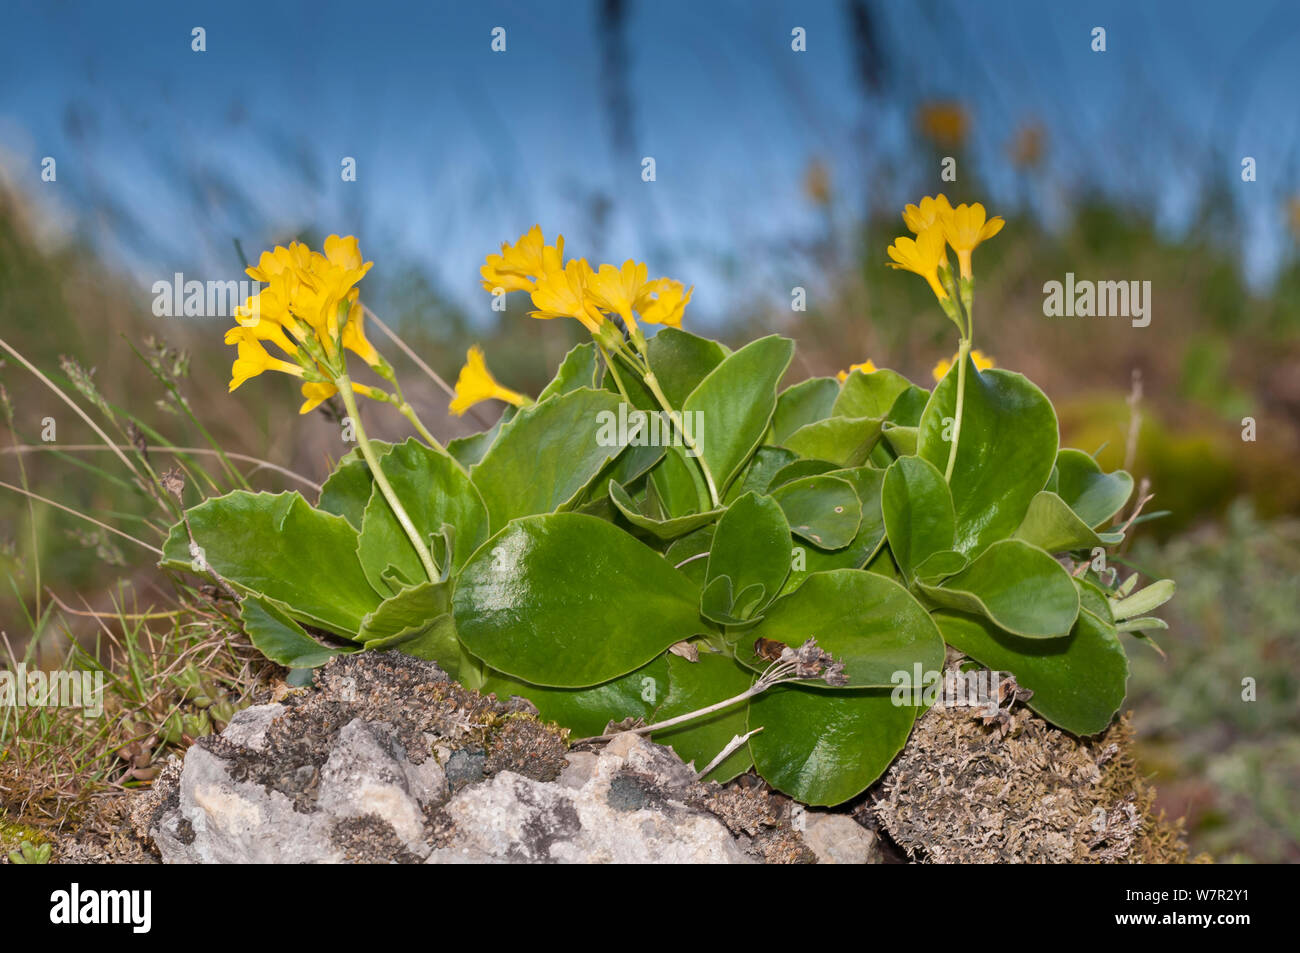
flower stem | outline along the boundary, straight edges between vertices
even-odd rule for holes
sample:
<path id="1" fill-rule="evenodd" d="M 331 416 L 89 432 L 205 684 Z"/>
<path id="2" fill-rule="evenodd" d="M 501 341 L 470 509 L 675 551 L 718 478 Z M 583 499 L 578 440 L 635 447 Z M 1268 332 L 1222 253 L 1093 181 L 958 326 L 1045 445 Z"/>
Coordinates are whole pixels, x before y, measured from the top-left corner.
<path id="1" fill-rule="evenodd" d="M 654 373 L 647 368 L 643 379 L 682 437 L 684 443 L 693 453 L 707 485 L 713 508 L 721 506 L 721 500 L 712 474 L 697 444 L 687 432 L 678 412 L 672 408 L 661 388 Z"/>
<path id="2" fill-rule="evenodd" d="M 954 469 L 963 416 L 966 367 L 971 346 L 971 338 L 965 337 L 959 342 L 957 392 L 951 445 L 945 472 L 945 481 L 950 481 Z"/>
<path id="3" fill-rule="evenodd" d="M 441 574 L 429 550 L 388 481 L 375 455 L 362 424 L 350 378 L 346 373 L 338 378 L 337 385 L 346 409 L 353 422 L 354 433 L 363 456 L 370 469 L 375 480 L 391 509 L 416 551 L 430 581 L 439 582 Z"/>

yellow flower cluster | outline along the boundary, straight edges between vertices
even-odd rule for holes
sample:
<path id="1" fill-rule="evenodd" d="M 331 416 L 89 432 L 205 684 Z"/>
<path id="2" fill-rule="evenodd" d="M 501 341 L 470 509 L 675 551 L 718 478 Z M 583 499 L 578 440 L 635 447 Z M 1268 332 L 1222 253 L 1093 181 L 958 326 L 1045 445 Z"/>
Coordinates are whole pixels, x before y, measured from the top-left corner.
<path id="1" fill-rule="evenodd" d="M 356 238 L 331 235 L 325 241 L 323 255 L 298 242 L 263 253 L 257 265 L 247 268 L 248 276 L 267 285 L 236 311 L 237 326 L 227 332 L 224 342 L 238 347 L 238 356 L 232 368 L 231 392 L 247 380 L 268 370 L 280 371 L 304 379 L 302 390 L 305 401 L 299 413 L 306 413 L 338 391 L 333 381 L 343 372 L 342 349 L 350 350 L 373 367 L 383 366 L 383 360 L 364 335 L 364 314 L 357 285 L 374 263 L 363 261 Z M 269 341 L 291 361 L 271 356 L 264 343 Z M 382 393 L 356 383 L 354 389 L 371 397 Z"/>
<path id="2" fill-rule="evenodd" d="M 584 257 L 563 262 L 564 236 L 557 236 L 555 245 L 546 245 L 540 225 L 535 225 L 512 245 L 504 242 L 500 254 L 489 255 L 480 271 L 483 288 L 492 293 L 529 291 L 534 308 L 530 315 L 538 319 L 574 318 L 595 335 L 607 333 L 607 316 L 617 314 L 632 334 L 638 334 L 638 321 L 680 327 L 683 314 L 694 290 L 671 278 L 649 279 L 646 265 L 629 259 L 620 267 L 605 263 L 594 269 Z"/>
<path id="3" fill-rule="evenodd" d="M 950 247 L 958 257 L 960 277 L 968 281 L 973 279 L 971 256 L 977 246 L 998 233 L 1006 222 L 1000 217 L 987 218 L 982 204 L 952 206 L 943 193 L 933 197 L 925 196 L 918 205 L 907 205 L 903 213 L 904 222 L 916 237 L 899 237 L 887 250 L 892 261 L 887 263 L 890 267 L 910 271 L 924 278 L 941 302 L 949 300 L 950 296 L 942 280 L 949 268 L 946 250 Z"/>

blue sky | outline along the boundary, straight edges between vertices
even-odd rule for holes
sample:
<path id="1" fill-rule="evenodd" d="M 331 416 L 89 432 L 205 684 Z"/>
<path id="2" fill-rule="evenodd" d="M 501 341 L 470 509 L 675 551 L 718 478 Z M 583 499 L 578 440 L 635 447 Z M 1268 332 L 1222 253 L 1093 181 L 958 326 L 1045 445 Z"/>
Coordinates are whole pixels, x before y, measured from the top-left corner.
<path id="1" fill-rule="evenodd" d="M 880 84 L 863 84 L 863 47 L 853 43 L 846 2 L 696 2 L 629 0 L 621 41 L 600 30 L 602 2 L 259 3 L 7 3 L 0 49 L 0 166 L 62 228 L 86 238 L 147 284 L 176 270 L 223 278 L 236 272 L 233 238 L 250 252 L 306 229 L 357 233 L 368 256 L 423 263 L 450 297 L 480 309 L 475 273 L 483 255 L 536 221 L 566 234 L 572 252 L 613 260 L 632 255 L 698 286 L 695 307 L 705 316 L 735 306 L 737 295 L 781 290 L 796 249 L 823 226 L 799 186 L 811 158 L 824 160 L 847 209 L 892 208 L 938 187 L 937 167 L 911 134 L 912 110 L 926 98 L 960 98 L 972 112 L 974 136 L 962 162 L 982 177 L 990 209 L 1016 215 L 1022 201 L 1050 223 L 1062 220 L 1073 196 L 1096 189 L 1149 209 L 1172 235 L 1187 229 L 1198 197 L 1212 176 L 1228 184 L 1244 215 L 1243 258 L 1252 279 L 1264 284 L 1289 249 L 1282 204 L 1300 189 L 1300 5 L 1173 2 L 1079 4 L 929 0 L 913 4 L 861 0 L 873 16 L 875 44 L 865 63 Z M 1047 168 L 1033 184 L 1018 178 L 1003 155 L 1008 138 L 1029 119 L 1046 124 L 1050 151 Z M 1259 182 L 1240 184 L 1237 168 L 1243 154 L 1257 158 Z M 58 159 L 58 183 L 40 182 L 40 158 Z M 340 181 L 343 156 L 357 159 L 358 182 Z M 807 53 L 789 49 L 793 26 L 807 29 Z M 1092 27 L 1107 28 L 1107 52 L 1089 49 Z M 640 157 L 656 158 L 657 181 L 641 181 Z M 506 53 L 489 49 L 496 25 L 507 29 Z M 207 52 L 190 50 L 194 26 L 205 27 Z"/>

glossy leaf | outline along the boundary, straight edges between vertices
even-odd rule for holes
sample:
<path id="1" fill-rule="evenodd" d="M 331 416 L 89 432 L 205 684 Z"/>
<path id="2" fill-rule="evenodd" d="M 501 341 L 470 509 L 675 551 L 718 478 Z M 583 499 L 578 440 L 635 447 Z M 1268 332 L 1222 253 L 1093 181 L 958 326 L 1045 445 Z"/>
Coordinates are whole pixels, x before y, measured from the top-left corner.
<path id="1" fill-rule="evenodd" d="M 783 446 L 801 456 L 830 462 L 841 467 L 854 467 L 865 463 L 872 448 L 880 437 L 881 418 L 865 418 L 833 417 L 806 425 L 783 440 Z"/>
<path id="2" fill-rule="evenodd" d="M 776 388 L 793 355 L 793 342 L 777 336 L 768 336 L 757 340 L 730 355 L 704 378 L 684 403 L 684 411 L 701 413 L 702 427 L 701 449 L 703 457 L 713 475 L 718 492 L 722 494 L 761 441 L 769 425 L 776 403 Z"/>
<path id="3" fill-rule="evenodd" d="M 798 461 L 793 453 L 781 447 L 760 446 L 748 463 L 739 478 L 734 481 L 724 497 L 724 502 L 728 504 L 748 492 L 767 493 L 776 483 L 777 477 Z"/>
<path id="4" fill-rule="evenodd" d="M 737 659 L 759 673 L 770 663 L 754 653 L 754 642 L 761 637 L 796 648 L 811 637 L 838 661 L 844 662 L 849 689 L 891 686 L 894 673 L 920 663 L 927 670 L 942 668 L 944 654 L 942 639 L 927 610 L 903 587 L 880 575 L 848 568 L 809 575 L 799 588 L 776 601 L 767 610 L 762 621 L 743 635 L 737 647 Z M 826 682 L 813 680 L 808 683 L 827 689 Z"/>
<path id="5" fill-rule="evenodd" d="M 647 343 L 648 362 L 671 406 L 680 409 L 688 397 L 704 378 L 725 359 L 729 351 L 716 341 L 698 336 L 677 328 L 663 326 Z"/>
<path id="6" fill-rule="evenodd" d="M 883 419 L 888 415 L 899 396 L 913 386 L 905 377 L 889 369 L 881 369 L 871 373 L 855 371 L 847 376 L 833 406 L 833 415 L 852 418 L 868 418 Z"/>
<path id="7" fill-rule="evenodd" d="M 699 710 L 745 692 L 755 680 L 753 674 L 729 657 L 701 651 L 699 660 L 693 663 L 675 655 L 668 655 L 669 693 L 653 716 L 655 723 Z M 726 709 L 654 734 L 651 740 L 671 747 L 683 761 L 694 764 L 697 771 L 706 767 L 734 737 L 747 733 L 748 704 L 742 702 Z M 742 745 L 701 780 L 725 783 L 748 770 L 753 762 L 748 745 Z"/>
<path id="8" fill-rule="evenodd" d="M 1073 581 L 1063 567 L 1047 553 L 1020 540 L 1004 540 L 989 547 L 964 570 L 936 585 L 918 581 L 915 586 L 934 604 L 986 616 L 1002 629 L 1028 639 L 1047 639 L 1063 637 L 1071 630 L 1079 610 L 1080 598 Z"/>
<path id="9" fill-rule="evenodd" d="M 555 376 L 540 393 L 536 399 L 539 403 L 552 397 L 562 395 L 578 389 L 598 389 L 601 385 L 602 364 L 597 346 L 594 342 L 584 342 L 571 349 L 562 361 Z"/>
<path id="10" fill-rule="evenodd" d="M 993 542 L 1011 536 L 1022 521 L 1033 497 L 1044 487 L 1056 457 L 1058 433 L 1055 411 L 1040 390 L 1021 375 L 998 369 L 978 372 L 968 358 L 964 410 L 954 470 L 949 481 L 956 520 L 956 550 L 973 556 Z M 954 413 L 958 374 L 955 366 L 935 388 L 919 425 L 918 454 L 945 473 L 951 444 L 945 437 Z"/>
<path id="11" fill-rule="evenodd" d="M 855 797 L 875 781 L 905 745 L 917 712 L 913 706 L 895 706 L 889 691 L 828 692 L 785 685 L 772 688 L 750 700 L 748 729 L 764 728 L 748 742 L 758 772 L 772 787 L 806 804 L 821 806 L 836 805 Z"/>
<path id="12" fill-rule="evenodd" d="M 356 558 L 357 533 L 345 517 L 314 509 L 296 491 L 276 494 L 236 491 L 201 503 L 188 511 L 188 522 L 206 563 L 222 578 L 243 593 L 264 596 L 286 608 L 293 618 L 345 637 L 354 637 L 365 615 L 379 605 L 380 595 L 370 586 Z M 185 570 L 193 568 L 184 522 L 173 527 L 164 548 L 163 566 Z"/>
<path id="13" fill-rule="evenodd" d="M 1122 469 L 1106 475 L 1093 458 L 1078 449 L 1063 448 L 1056 459 L 1057 493 L 1085 524 L 1092 528 L 1099 527 L 1114 517 L 1123 507 L 1132 493 L 1133 485 L 1132 477 Z"/>
<path id="14" fill-rule="evenodd" d="M 448 455 L 437 452 L 413 438 L 391 448 L 379 458 L 379 464 L 399 501 L 425 542 L 441 534 L 445 524 L 454 528 L 451 565 L 443 554 L 439 567 L 444 573 L 456 571 L 488 536 L 488 517 L 484 502 L 464 471 Z M 411 585 L 429 581 L 421 561 L 378 485 L 374 485 L 364 513 L 356 554 L 371 585 L 382 594 L 390 591 L 383 575 L 391 567 Z"/>
<path id="15" fill-rule="evenodd" d="M 492 538 L 470 559 L 457 581 L 452 602 L 457 630 L 466 647 L 493 669 L 535 684 L 556 687 L 586 687 L 606 682 L 642 666 L 672 644 L 701 632 L 698 588 L 645 545 L 608 522 L 573 512 L 522 518 Z"/>
<path id="16" fill-rule="evenodd" d="M 719 521 L 713 536 L 702 595 L 701 613 L 720 624 L 731 624 L 755 618 L 762 608 L 775 598 L 790 571 L 791 557 L 791 538 L 789 526 L 780 506 L 770 497 L 749 493 L 731 505 Z"/>
<path id="17" fill-rule="evenodd" d="M 769 442 L 780 445 L 792 434 L 804 426 L 830 417 L 841 386 L 833 377 L 820 377 L 804 380 L 782 391 L 778 398 L 769 435 Z"/>
<path id="18" fill-rule="evenodd" d="M 498 531 L 514 518 L 556 511 L 573 501 L 602 468 L 622 451 L 622 446 L 602 446 L 603 430 L 611 418 L 617 420 L 620 398 L 603 391 L 579 389 L 520 411 L 501 432 L 480 463 L 471 469 L 471 477 L 488 509 L 491 531 Z"/>
<path id="19" fill-rule="evenodd" d="M 826 475 L 820 475 L 795 480 L 776 489 L 771 495 L 784 511 L 790 526 L 791 532 L 824 549 L 833 550 L 847 546 L 854 538 L 860 526 L 862 514 L 861 503 L 851 483 L 841 477 Z"/>
<path id="20" fill-rule="evenodd" d="M 515 696 L 526 698 L 536 706 L 542 719 L 569 729 L 574 739 L 601 735 L 609 722 L 620 722 L 628 718 L 638 718 L 650 724 L 656 710 L 664 701 L 669 691 L 670 682 L 668 664 L 662 655 L 647 664 L 623 676 L 592 687 L 573 689 L 546 687 L 531 684 L 490 670 L 481 691 L 495 693 L 502 700 Z"/>
<path id="21" fill-rule="evenodd" d="M 1027 705 L 1054 724 L 1077 735 L 1091 735 L 1106 729 L 1124 701 L 1129 662 L 1113 628 L 1090 612 L 1082 611 L 1071 634 L 1065 638 L 1048 640 L 1019 638 L 1002 630 L 984 618 L 945 610 L 934 615 L 947 643 L 992 670 L 1014 674 L 1018 683 L 1034 692 Z"/>
<path id="22" fill-rule="evenodd" d="M 325 646 L 313 638 L 297 623 L 272 602 L 249 595 L 241 601 L 241 619 L 252 644 L 270 660 L 288 668 L 310 669 L 320 666 L 338 654 L 357 650 Z"/>
<path id="23" fill-rule="evenodd" d="M 934 466 L 921 457 L 905 456 L 894 462 L 884 476 L 881 499 L 883 518 L 891 551 L 905 577 L 911 579 L 915 568 L 936 553 L 951 550 L 954 544 L 955 520 L 952 499 L 942 473 Z"/>
<path id="24" fill-rule="evenodd" d="M 1122 535 L 1112 534 L 1099 535 L 1086 524 L 1056 493 L 1044 490 L 1034 497 L 1023 521 L 1014 536 L 1052 553 L 1083 549 L 1114 544 L 1122 540 Z"/>
<path id="25" fill-rule="evenodd" d="M 669 519 L 657 519 L 642 513 L 636 503 L 623 487 L 611 480 L 608 489 L 610 500 L 625 518 L 637 528 L 650 533 L 660 539 L 667 540 L 682 536 L 716 520 L 725 511 L 720 509 Z"/>

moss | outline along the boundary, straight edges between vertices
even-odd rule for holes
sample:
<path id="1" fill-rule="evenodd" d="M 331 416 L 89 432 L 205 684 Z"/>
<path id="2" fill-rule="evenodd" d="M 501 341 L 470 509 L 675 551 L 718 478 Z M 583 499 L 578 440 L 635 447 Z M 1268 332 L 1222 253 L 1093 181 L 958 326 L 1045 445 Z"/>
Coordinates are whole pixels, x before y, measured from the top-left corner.
<path id="1" fill-rule="evenodd" d="M 933 709 L 919 720 L 910 742 L 886 774 L 876 792 L 872 808 L 887 834 L 915 861 L 945 863 L 1185 863 L 1189 859 L 1181 825 L 1153 812 L 1156 791 L 1141 775 L 1131 755 L 1132 729 L 1126 716 L 1098 737 L 1080 739 L 1058 730 L 1026 708 L 1017 706 L 1002 725 L 987 726 L 968 709 Z"/>

